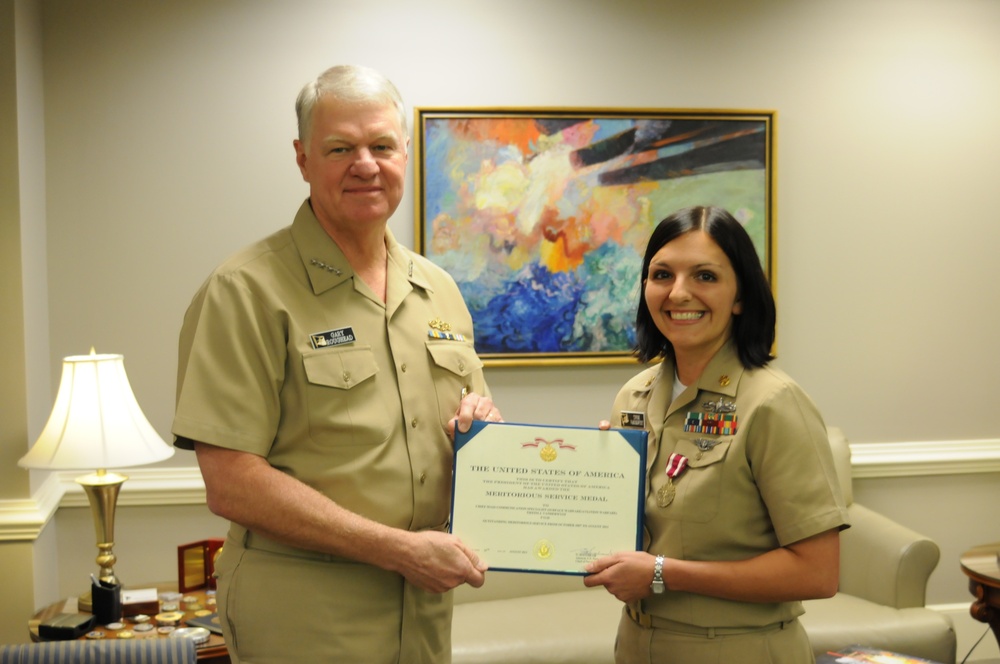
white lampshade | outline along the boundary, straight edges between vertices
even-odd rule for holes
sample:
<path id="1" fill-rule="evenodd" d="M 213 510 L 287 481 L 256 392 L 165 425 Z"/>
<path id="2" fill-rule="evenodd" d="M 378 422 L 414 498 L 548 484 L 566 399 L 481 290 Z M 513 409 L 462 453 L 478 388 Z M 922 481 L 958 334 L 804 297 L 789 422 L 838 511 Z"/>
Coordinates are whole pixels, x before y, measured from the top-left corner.
<path id="1" fill-rule="evenodd" d="M 27 454 L 18 461 L 19 467 L 69 470 L 119 468 L 153 463 L 171 457 L 175 451 L 157 433 L 145 417 L 136 400 L 125 372 L 122 354 L 95 354 L 92 349 L 91 354 L 65 357 L 60 385 L 52 412 L 41 434 Z"/>

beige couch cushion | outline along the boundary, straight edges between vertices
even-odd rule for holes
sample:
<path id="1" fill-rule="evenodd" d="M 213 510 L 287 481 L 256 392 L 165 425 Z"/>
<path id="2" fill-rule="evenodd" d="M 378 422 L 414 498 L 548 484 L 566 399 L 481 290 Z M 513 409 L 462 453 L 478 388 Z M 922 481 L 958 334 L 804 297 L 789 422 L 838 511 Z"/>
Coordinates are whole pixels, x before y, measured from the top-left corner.
<path id="1" fill-rule="evenodd" d="M 809 636 L 814 652 L 820 653 L 854 644 L 890 647 L 894 650 L 949 664 L 955 661 L 955 637 L 946 618 L 935 611 L 920 607 L 898 609 L 878 604 L 843 593 L 829 599 L 804 601 L 806 612 L 800 619 Z"/>

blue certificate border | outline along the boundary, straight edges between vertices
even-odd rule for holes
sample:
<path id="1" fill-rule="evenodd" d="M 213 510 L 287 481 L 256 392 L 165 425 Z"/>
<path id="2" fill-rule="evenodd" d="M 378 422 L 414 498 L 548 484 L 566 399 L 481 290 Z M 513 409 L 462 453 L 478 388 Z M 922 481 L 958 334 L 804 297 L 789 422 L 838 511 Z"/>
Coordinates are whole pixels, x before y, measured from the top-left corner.
<path id="1" fill-rule="evenodd" d="M 643 529 L 647 474 L 646 464 L 648 444 L 648 431 L 641 429 L 613 428 L 609 430 L 621 434 L 622 439 L 637 452 L 639 461 L 639 473 L 640 481 L 637 489 L 636 530 L 635 551 L 641 551 L 643 542 Z M 470 442 L 487 426 L 514 427 L 549 428 L 569 430 L 601 430 L 595 427 L 565 426 L 558 425 L 503 422 L 490 422 L 474 420 L 468 432 L 461 432 L 456 427 L 454 444 L 452 486 L 449 519 L 449 532 L 453 533 L 455 505 L 455 491 L 457 479 L 458 455 L 461 449 Z M 490 571 L 518 572 L 575 576 L 586 576 L 586 572 L 556 571 L 533 569 L 491 567 Z"/>

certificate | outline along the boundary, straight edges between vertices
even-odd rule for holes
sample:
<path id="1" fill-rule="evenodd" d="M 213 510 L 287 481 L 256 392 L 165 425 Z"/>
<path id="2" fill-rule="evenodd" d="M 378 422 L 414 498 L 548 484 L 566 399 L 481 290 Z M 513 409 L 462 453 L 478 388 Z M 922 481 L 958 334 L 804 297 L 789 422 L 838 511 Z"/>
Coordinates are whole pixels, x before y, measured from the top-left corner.
<path id="1" fill-rule="evenodd" d="M 456 432 L 451 521 L 451 529 L 494 570 L 583 575 L 586 563 L 618 551 L 641 549 L 645 485 L 646 431 L 638 430 L 543 426 L 475 421 L 467 433 Z"/>

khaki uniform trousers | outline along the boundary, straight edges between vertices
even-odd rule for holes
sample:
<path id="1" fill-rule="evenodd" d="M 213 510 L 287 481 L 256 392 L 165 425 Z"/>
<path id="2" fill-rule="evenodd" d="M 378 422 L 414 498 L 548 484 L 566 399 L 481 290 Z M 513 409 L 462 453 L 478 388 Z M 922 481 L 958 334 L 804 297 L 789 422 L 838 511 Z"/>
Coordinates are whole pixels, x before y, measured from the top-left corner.
<path id="1" fill-rule="evenodd" d="M 615 646 L 615 664 L 764 664 L 811 664 L 815 661 L 807 635 L 797 619 L 760 628 L 702 628 L 642 614 L 633 619 L 627 606 L 622 614 Z M 638 624 L 637 618 L 646 625 Z"/>
<path id="2" fill-rule="evenodd" d="M 334 562 L 283 555 L 257 549 L 244 549 L 228 538 L 218 563 L 218 605 L 224 636 L 234 664 L 447 664 L 451 658 L 451 593 L 428 594 L 404 583 L 400 576 L 371 566 L 347 562 Z"/>

